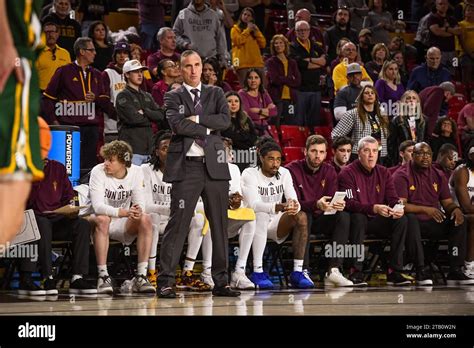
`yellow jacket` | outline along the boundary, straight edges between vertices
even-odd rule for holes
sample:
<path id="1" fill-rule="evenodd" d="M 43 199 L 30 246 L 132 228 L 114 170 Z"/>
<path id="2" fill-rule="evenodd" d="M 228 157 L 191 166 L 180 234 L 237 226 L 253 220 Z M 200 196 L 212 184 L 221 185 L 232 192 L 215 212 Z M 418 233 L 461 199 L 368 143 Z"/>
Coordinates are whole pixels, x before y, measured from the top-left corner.
<path id="1" fill-rule="evenodd" d="M 266 46 L 266 40 L 262 33 L 258 29 L 255 33 L 255 37 L 252 36 L 250 30 L 247 28 L 243 30 L 236 24 L 231 28 L 232 58 L 232 63 L 236 69 L 248 68 L 255 67 L 260 68 L 264 67 L 264 62 L 260 50 Z"/>
<path id="2" fill-rule="evenodd" d="M 332 77 L 334 84 L 334 89 L 335 93 L 339 91 L 341 89 L 349 84 L 347 77 L 347 65 L 346 61 L 343 61 L 337 65 L 334 69 L 332 76 Z M 362 75 L 362 81 L 369 81 L 373 83 L 365 68 L 361 65 Z"/>

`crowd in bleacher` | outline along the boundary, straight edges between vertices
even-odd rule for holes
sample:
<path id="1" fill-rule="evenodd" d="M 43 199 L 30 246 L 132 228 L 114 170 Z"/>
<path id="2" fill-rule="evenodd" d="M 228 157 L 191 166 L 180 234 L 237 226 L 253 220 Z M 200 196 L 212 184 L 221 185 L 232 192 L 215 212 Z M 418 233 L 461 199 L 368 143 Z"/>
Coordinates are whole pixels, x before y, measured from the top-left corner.
<path id="1" fill-rule="evenodd" d="M 326 231 L 331 243 L 362 245 L 367 235 L 381 234 L 392 243 L 386 272 L 388 282 L 395 285 L 411 283 L 403 273 L 404 264 L 413 263 L 418 286 L 433 284 L 424 259 L 422 239 L 449 239 L 449 282 L 456 285 L 474 284 L 474 180 L 474 84 L 473 79 L 474 41 L 474 0 L 450 2 L 446 0 L 414 1 L 411 9 L 383 0 L 337 0 L 323 5 L 316 1 L 227 1 L 219 0 L 111 2 L 104 0 L 79 1 L 55 0 L 45 7 L 41 20 L 46 44 L 39 53 L 37 67 L 42 94 L 40 115 L 50 125 L 79 126 L 81 137 L 81 186 L 73 188 L 90 211 L 75 217 L 46 217 L 42 211 L 57 209 L 73 199 L 74 192 L 59 162 L 46 159 L 45 180 L 35 185 L 28 207 L 35 210 L 41 234 L 49 237 L 39 240 L 41 271 L 45 281 L 41 290 L 30 280 L 31 265 L 23 266 L 20 289 L 32 294 L 57 292 L 48 255 L 51 251 L 51 238 L 72 239 L 74 259 L 70 291 L 113 293 L 113 281 L 106 268 L 109 237 L 128 245 L 137 239 L 138 262 L 132 290 L 139 292 L 155 292 L 158 239 L 169 216 L 170 185 L 163 181 L 164 162 L 173 130 L 166 118 L 166 93 L 183 85 L 181 52 L 192 49 L 202 57 L 202 83 L 222 88 L 228 104 L 231 126 L 221 133 L 228 151 L 232 177 L 229 194 L 229 221 L 235 222 L 231 235 L 239 234 L 240 254 L 231 278 L 231 286 L 239 289 L 274 288 L 262 264 L 267 238 L 279 244 L 292 235 L 294 266 L 290 279 L 295 288 L 312 288 L 307 248 L 312 232 Z M 211 275 L 212 244 L 202 203 L 198 203 L 190 230 L 185 264 L 177 282 L 178 288 L 205 291 L 214 287 Z M 323 283 L 338 286 L 367 286 L 361 262 L 331 257 Z M 117 5 L 136 8 L 140 26 L 117 35 L 108 29 L 107 21 Z M 98 276 L 97 287 L 82 279 L 88 268 L 88 243 L 83 237 L 90 234 L 94 243 Z M 91 104 L 93 113 L 69 113 L 59 105 Z M 199 280 L 192 272 L 201 244 L 204 270 Z M 54 182 L 60 186 L 55 198 L 40 189 Z M 248 278 L 245 273 L 251 246 L 253 254 L 253 272 Z M 345 201 L 330 202 L 337 191 L 346 192 Z M 262 189 L 271 183 L 276 191 L 272 194 Z"/>

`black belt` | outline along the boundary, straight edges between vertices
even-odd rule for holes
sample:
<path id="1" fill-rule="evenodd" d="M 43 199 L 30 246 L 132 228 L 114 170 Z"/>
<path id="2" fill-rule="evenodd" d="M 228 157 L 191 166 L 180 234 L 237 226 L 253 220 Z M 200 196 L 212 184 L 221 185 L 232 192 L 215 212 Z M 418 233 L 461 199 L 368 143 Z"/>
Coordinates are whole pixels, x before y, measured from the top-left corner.
<path id="1" fill-rule="evenodd" d="M 185 159 L 189 161 L 193 161 L 198 162 L 205 163 L 205 156 L 186 156 Z"/>

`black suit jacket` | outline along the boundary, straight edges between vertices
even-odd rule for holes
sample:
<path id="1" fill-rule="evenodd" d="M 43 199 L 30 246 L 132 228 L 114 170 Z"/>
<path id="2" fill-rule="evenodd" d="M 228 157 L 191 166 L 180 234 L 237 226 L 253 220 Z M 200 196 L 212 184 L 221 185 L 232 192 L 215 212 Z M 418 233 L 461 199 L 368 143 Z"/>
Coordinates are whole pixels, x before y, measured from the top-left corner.
<path id="1" fill-rule="evenodd" d="M 195 115 L 193 101 L 190 94 L 184 86 L 174 91 L 167 92 L 164 97 L 164 106 L 167 118 L 173 134 L 169 147 L 163 179 L 166 182 L 178 182 L 183 180 L 186 174 L 185 159 L 187 153 L 196 138 L 206 139 L 206 144 L 204 149 L 207 169 L 211 178 L 218 180 L 231 180 L 220 131 L 227 129 L 231 123 L 227 102 L 223 90 L 218 87 L 201 84 L 201 103 L 203 107 L 203 113 L 199 118 L 199 124 L 186 119 L 191 115 Z M 212 129 L 212 133 L 207 135 L 207 128 Z"/>

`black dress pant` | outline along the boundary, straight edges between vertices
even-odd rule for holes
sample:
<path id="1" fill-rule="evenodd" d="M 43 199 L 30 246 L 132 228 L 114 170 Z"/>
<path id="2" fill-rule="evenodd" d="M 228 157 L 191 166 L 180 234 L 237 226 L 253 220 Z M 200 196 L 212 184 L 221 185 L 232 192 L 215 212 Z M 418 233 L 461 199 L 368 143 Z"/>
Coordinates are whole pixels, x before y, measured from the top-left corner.
<path id="1" fill-rule="evenodd" d="M 367 235 L 372 235 L 381 238 L 386 238 L 390 239 L 391 243 L 389 258 L 389 267 L 398 271 L 402 270 L 403 266 L 403 254 L 407 231 L 408 221 L 407 217 L 403 216 L 399 219 L 388 218 L 378 215 L 375 217 L 371 218 L 364 214 L 358 213 L 351 213 L 351 223 L 349 241 L 353 244 L 363 244 Z M 362 271 L 362 261 L 353 260 L 353 265 L 358 271 Z"/>
<path id="2" fill-rule="evenodd" d="M 308 225 L 309 231 L 313 231 L 319 234 L 319 233 L 329 238 L 329 242 L 331 245 L 336 242 L 336 245 L 343 245 L 348 244 L 350 228 L 350 213 L 343 211 L 332 215 L 327 215 L 321 214 L 316 216 L 308 214 Z M 338 257 L 329 258 L 328 268 L 338 267 L 342 267 L 343 258 Z M 309 237 L 308 240 L 308 246 L 306 249 L 304 261 L 304 268 L 309 270 Z"/>
<path id="3" fill-rule="evenodd" d="M 89 252 L 91 225 L 87 220 L 80 218 L 75 218 L 71 219 L 62 216 L 52 217 L 51 218 L 37 215 L 35 214 L 36 219 L 41 236 L 39 243 L 39 260 L 43 276 L 46 277 L 50 275 L 52 271 L 52 261 L 51 257 L 52 249 L 52 241 L 72 241 L 72 253 L 73 257 L 72 264 L 72 274 L 84 275 L 88 273 L 89 259 Z"/>
<path id="4" fill-rule="evenodd" d="M 463 266 L 466 254 L 467 234 L 467 226 L 466 221 L 462 224 L 458 226 L 454 226 L 454 220 L 445 219 L 441 224 L 432 219 L 426 221 L 418 219 L 415 214 L 407 214 L 408 222 L 408 227 L 406 245 L 408 258 L 415 263 L 415 266 L 419 267 L 424 265 L 424 255 L 423 246 L 421 240 L 426 239 L 433 240 L 448 239 L 448 251 L 450 268 L 453 269 Z"/>
<path id="5" fill-rule="evenodd" d="M 203 200 L 205 212 L 210 224 L 213 249 L 212 258 L 212 276 L 216 287 L 223 287 L 228 285 L 228 221 L 227 214 L 229 182 L 225 180 L 214 180 L 208 174 L 205 163 L 186 160 L 186 177 L 181 181 L 173 183 L 171 193 L 171 208 L 170 219 L 165 229 L 160 250 L 160 271 L 157 282 L 159 288 L 174 286 L 175 280 L 175 272 L 181 256 L 185 241 L 189 232 L 189 227 L 199 195 Z"/>

